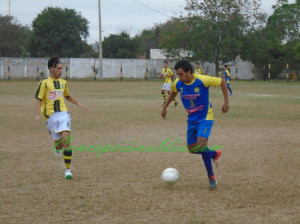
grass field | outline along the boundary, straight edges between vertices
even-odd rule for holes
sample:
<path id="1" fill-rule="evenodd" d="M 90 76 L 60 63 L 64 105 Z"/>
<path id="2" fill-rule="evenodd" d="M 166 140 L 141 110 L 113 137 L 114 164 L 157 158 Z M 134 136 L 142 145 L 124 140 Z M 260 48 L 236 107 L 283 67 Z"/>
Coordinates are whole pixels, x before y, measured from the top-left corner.
<path id="1" fill-rule="evenodd" d="M 73 180 L 64 180 L 64 161 L 55 156 L 51 149 L 53 144 L 43 120 L 38 129 L 34 129 L 35 101 L 34 96 L 38 83 L 34 81 L 0 81 L 1 147 L 1 203 L 0 224 L 43 223 L 59 224 L 68 223 L 109 223 L 137 223 L 181 223 L 188 224 L 211 223 L 300 223 L 300 161 L 300 82 L 291 82 L 277 81 L 267 82 L 233 81 L 231 85 L 235 95 L 230 98 L 230 112 L 222 115 L 221 108 L 223 101 L 220 88 L 211 88 L 211 100 L 214 107 L 215 122 L 208 145 L 223 145 L 220 166 L 214 170 L 219 183 L 217 191 L 209 190 L 207 177 L 201 156 L 183 152 L 104 152 L 98 158 L 94 152 L 74 152 L 72 163 Z M 71 95 L 78 99 L 88 107 L 88 113 L 84 112 L 78 107 L 68 104 L 72 119 L 73 145 L 124 145 L 129 141 L 146 146 L 159 145 L 167 138 L 174 140 L 178 137 L 184 146 L 186 139 L 186 113 L 181 104 L 176 108 L 171 105 L 168 109 L 167 119 L 163 120 L 160 116 L 162 100 L 160 89 L 163 83 L 156 81 L 109 81 L 99 82 L 87 81 L 83 82 L 70 80 L 69 83 Z M 167 186 L 160 179 L 161 172 L 168 167 L 176 167 L 180 173 L 180 179 L 175 185 Z"/>

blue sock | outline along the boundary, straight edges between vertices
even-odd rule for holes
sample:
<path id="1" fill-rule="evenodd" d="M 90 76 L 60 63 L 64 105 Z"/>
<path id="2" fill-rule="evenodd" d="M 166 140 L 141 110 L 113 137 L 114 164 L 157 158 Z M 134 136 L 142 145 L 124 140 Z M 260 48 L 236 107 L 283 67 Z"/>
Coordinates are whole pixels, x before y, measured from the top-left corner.
<path id="1" fill-rule="evenodd" d="M 214 176 L 212 165 L 211 158 L 211 153 L 209 152 L 203 152 L 202 155 L 203 161 L 205 165 L 207 171 L 208 177 L 213 176 Z"/>
<path id="2" fill-rule="evenodd" d="M 214 150 L 209 150 L 210 154 L 211 152 L 211 156 L 214 160 L 217 156 L 217 152 Z"/>
<path id="3" fill-rule="evenodd" d="M 214 176 L 212 165 L 211 159 L 213 155 L 215 157 L 213 157 L 214 159 L 217 155 L 218 154 L 214 151 L 210 151 L 208 147 L 206 150 L 201 150 L 197 152 L 197 154 L 201 154 L 202 156 L 203 161 L 206 168 L 208 177 L 213 176 Z"/>

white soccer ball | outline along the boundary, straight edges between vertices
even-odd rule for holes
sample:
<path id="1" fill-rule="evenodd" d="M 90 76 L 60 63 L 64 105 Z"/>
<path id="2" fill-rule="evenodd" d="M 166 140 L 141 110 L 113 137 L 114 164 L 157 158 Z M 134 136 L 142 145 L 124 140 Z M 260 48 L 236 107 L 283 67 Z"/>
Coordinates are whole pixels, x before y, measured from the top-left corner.
<path id="1" fill-rule="evenodd" d="M 173 168 L 168 168 L 164 170 L 161 175 L 161 179 L 168 184 L 172 184 L 176 183 L 176 182 L 179 178 L 179 173 L 177 169 Z"/>

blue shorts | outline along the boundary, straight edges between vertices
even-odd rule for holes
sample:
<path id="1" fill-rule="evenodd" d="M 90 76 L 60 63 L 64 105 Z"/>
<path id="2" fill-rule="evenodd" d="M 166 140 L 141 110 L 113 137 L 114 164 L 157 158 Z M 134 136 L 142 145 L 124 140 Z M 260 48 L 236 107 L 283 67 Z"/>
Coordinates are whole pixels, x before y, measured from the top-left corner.
<path id="1" fill-rule="evenodd" d="M 203 137 L 207 139 L 209 139 L 209 138 L 214 121 L 212 120 L 202 120 L 204 121 L 194 122 L 188 122 L 187 133 L 187 145 L 190 145 L 196 143 L 198 137 Z"/>

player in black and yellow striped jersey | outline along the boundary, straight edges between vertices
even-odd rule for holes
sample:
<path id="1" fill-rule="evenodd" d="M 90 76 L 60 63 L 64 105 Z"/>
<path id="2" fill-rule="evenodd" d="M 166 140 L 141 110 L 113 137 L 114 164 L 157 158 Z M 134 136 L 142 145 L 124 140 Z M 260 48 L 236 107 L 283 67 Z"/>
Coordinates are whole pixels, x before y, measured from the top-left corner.
<path id="1" fill-rule="evenodd" d="M 70 148 L 70 144 L 71 120 L 70 115 L 64 101 L 64 97 L 70 102 L 81 107 L 84 111 L 87 108 L 79 102 L 74 98 L 70 96 L 70 94 L 67 81 L 60 78 L 62 73 L 63 66 L 58 57 L 52 57 L 48 62 L 48 68 L 51 74 L 47 79 L 41 81 L 38 86 L 35 97 L 37 100 L 36 107 L 36 111 L 35 124 L 37 128 L 40 118 L 40 112 L 46 121 L 47 126 L 50 133 L 52 137 L 55 142 L 55 146 L 54 150 L 57 156 L 61 156 L 61 151 L 63 151 L 65 166 L 66 166 L 65 173 L 65 179 L 72 179 L 72 174 L 70 168 L 71 161 L 72 157 L 72 150 L 64 150 Z"/>
<path id="2" fill-rule="evenodd" d="M 195 69 L 194 74 L 203 75 L 205 75 L 203 71 L 200 67 L 200 64 L 197 62 L 195 65 Z"/>
<path id="3" fill-rule="evenodd" d="M 168 67 L 168 62 L 166 61 L 165 60 L 163 65 L 164 67 L 161 72 L 161 77 L 165 78 L 164 79 L 164 83 L 163 86 L 161 90 L 161 93 L 163 97 L 164 101 L 162 105 L 163 106 L 166 102 L 167 99 L 166 90 L 169 95 L 171 91 L 172 79 L 173 76 L 174 78 L 174 74 L 173 71 L 169 68 Z M 174 106 L 176 107 L 178 104 L 177 100 L 174 97 Z"/>

